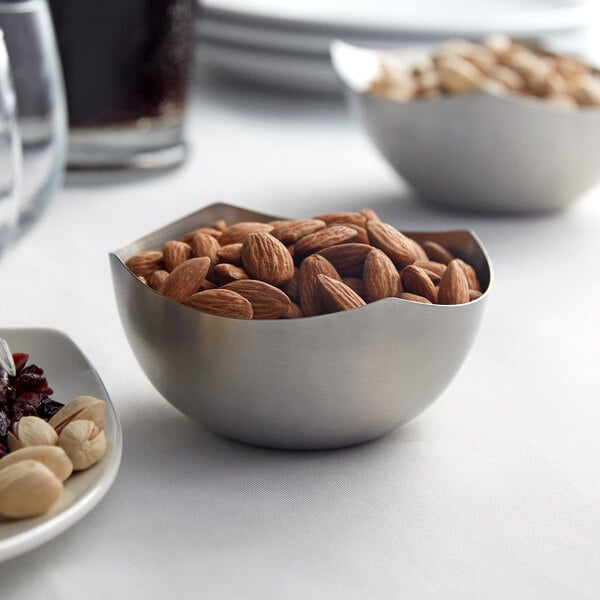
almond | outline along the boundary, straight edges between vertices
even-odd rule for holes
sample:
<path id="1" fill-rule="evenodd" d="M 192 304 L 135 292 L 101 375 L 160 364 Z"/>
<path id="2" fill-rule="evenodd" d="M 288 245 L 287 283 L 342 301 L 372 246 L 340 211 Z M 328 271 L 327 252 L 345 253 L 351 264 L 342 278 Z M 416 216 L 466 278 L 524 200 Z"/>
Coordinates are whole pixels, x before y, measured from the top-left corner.
<path id="1" fill-rule="evenodd" d="M 409 265 L 403 269 L 401 276 L 403 287 L 406 292 L 418 295 L 427 298 L 430 302 L 435 303 L 437 300 L 437 294 L 435 286 L 423 268 L 412 265 Z"/>
<path id="2" fill-rule="evenodd" d="M 424 260 L 424 261 L 428 260 L 428 257 L 425 251 L 419 243 L 415 240 L 411 238 L 408 238 L 413 247 L 415 253 L 416 259 L 417 260 Z"/>
<path id="3" fill-rule="evenodd" d="M 251 277 L 277 286 L 284 284 L 294 276 L 294 265 L 292 257 L 285 246 L 278 240 L 266 232 L 250 232 L 243 243 L 241 251 L 242 264 Z"/>
<path id="4" fill-rule="evenodd" d="M 273 228 L 271 224 L 258 222 L 239 222 L 228 227 L 223 233 L 219 241 L 222 246 L 234 243 L 243 242 L 249 233 L 258 232 L 270 232 Z"/>
<path id="5" fill-rule="evenodd" d="M 297 266 L 294 269 L 294 274 L 293 278 L 288 281 L 282 288 L 288 297 L 294 302 L 298 303 L 300 302 L 299 289 L 299 284 L 300 270 Z"/>
<path id="6" fill-rule="evenodd" d="M 305 316 L 300 306 L 294 302 L 291 302 L 288 311 L 282 318 L 288 319 L 301 318 Z"/>
<path id="7" fill-rule="evenodd" d="M 323 221 L 328 225 L 337 224 L 352 224 L 364 227 L 366 223 L 366 219 L 365 215 L 358 212 L 334 212 L 312 217 L 315 219 Z"/>
<path id="8" fill-rule="evenodd" d="M 163 257 L 162 252 L 158 251 L 144 251 L 135 255 L 126 261 L 125 264 L 135 275 L 139 276 L 148 277 L 155 271 L 164 268 Z"/>
<path id="9" fill-rule="evenodd" d="M 449 251 L 439 244 L 430 240 L 428 240 L 421 243 L 422 248 L 424 249 L 429 259 L 429 260 L 433 261 L 447 265 L 454 257 Z"/>
<path id="10" fill-rule="evenodd" d="M 315 232 L 303 237 L 295 244 L 294 251 L 294 255 L 302 259 L 308 255 L 337 244 L 342 244 L 348 242 L 357 236 L 357 232 L 352 228 L 342 225 L 335 225 Z"/>
<path id="11" fill-rule="evenodd" d="M 153 272 L 148 278 L 148 283 L 154 290 L 158 291 L 164 282 L 167 277 L 169 276 L 169 272 L 161 269 Z"/>
<path id="12" fill-rule="evenodd" d="M 250 302 L 239 294 L 231 290 L 219 288 L 220 289 L 207 290 L 195 293 L 186 300 L 184 304 L 197 310 L 214 315 L 225 317 L 240 319 L 252 319 L 253 313 L 252 306 Z"/>
<path id="13" fill-rule="evenodd" d="M 205 233 L 213 237 L 218 240 L 222 237 L 222 231 L 216 228 L 212 227 L 200 227 L 185 234 L 181 236 L 180 240 L 186 243 L 190 243 L 194 236 L 200 233 Z"/>
<path id="14" fill-rule="evenodd" d="M 371 221 L 380 222 L 381 220 L 380 218 L 375 211 L 369 208 L 364 208 L 359 211 L 359 213 L 363 215 L 365 218 L 365 227 L 367 222 Z"/>
<path id="15" fill-rule="evenodd" d="M 300 266 L 299 277 L 299 296 L 301 308 L 306 316 L 314 316 L 322 313 L 321 299 L 318 290 L 318 283 L 317 276 L 321 274 L 327 275 L 332 278 L 341 281 L 341 277 L 331 263 L 321 255 L 314 254 L 304 259 Z"/>
<path id="16" fill-rule="evenodd" d="M 364 262 L 366 258 L 373 249 L 369 244 L 353 243 L 342 244 L 328 247 L 320 250 L 319 254 L 327 259 L 343 277 L 350 276 L 361 277 L 362 275 Z"/>
<path id="17" fill-rule="evenodd" d="M 373 221 L 369 221 L 366 226 L 370 241 L 377 248 L 383 251 L 399 269 L 412 263 L 417 258 L 412 244 L 410 239 L 408 238 L 391 225 L 385 223 Z"/>
<path id="18" fill-rule="evenodd" d="M 211 289 L 215 289 L 218 287 L 217 284 L 213 283 L 213 282 L 207 279 L 204 279 L 201 283 L 198 289 L 198 291 L 202 291 Z"/>
<path id="19" fill-rule="evenodd" d="M 286 315 L 289 311 L 291 302 L 287 295 L 278 288 L 262 281 L 247 279 L 230 282 L 220 289 L 227 289 L 236 292 L 248 300 L 252 306 L 254 319 L 276 319 Z"/>
<path id="20" fill-rule="evenodd" d="M 446 264 L 430 260 L 416 260 L 413 264 L 424 269 L 436 273 L 440 278 L 446 268 Z"/>
<path id="21" fill-rule="evenodd" d="M 222 232 L 227 228 L 227 224 L 225 220 L 223 219 L 218 219 L 212 223 L 211 226 L 212 227 Z"/>
<path id="22" fill-rule="evenodd" d="M 289 221 L 287 223 L 276 227 L 270 233 L 285 245 L 293 244 L 306 235 L 313 233 L 326 227 L 326 223 L 324 221 L 316 219 L 305 219 L 301 220 Z"/>
<path id="23" fill-rule="evenodd" d="M 362 298 L 365 299 L 365 293 L 363 281 L 361 278 L 355 277 L 345 277 L 341 280 Z"/>
<path id="24" fill-rule="evenodd" d="M 470 289 L 469 292 L 469 301 L 472 301 L 477 299 L 482 296 L 482 292 L 481 292 L 477 290 Z"/>
<path id="25" fill-rule="evenodd" d="M 455 259 L 464 272 L 468 282 L 469 288 L 473 290 L 480 291 L 481 289 L 480 283 L 477 277 L 475 269 L 472 266 L 461 259 Z"/>
<path id="26" fill-rule="evenodd" d="M 427 304 L 432 304 L 428 299 L 422 296 L 415 294 L 405 292 L 405 293 L 400 293 L 399 298 L 406 300 Z"/>
<path id="27" fill-rule="evenodd" d="M 184 242 L 172 240 L 165 243 L 163 247 L 163 259 L 166 270 L 170 272 L 190 258 L 192 255 L 192 249 L 190 245 Z"/>
<path id="28" fill-rule="evenodd" d="M 366 305 L 365 301 L 349 287 L 341 281 L 339 281 L 326 275 L 321 274 L 317 275 L 318 285 L 318 290 L 323 308 L 329 312 L 336 312 L 353 309 Z"/>
<path id="29" fill-rule="evenodd" d="M 224 262 L 234 264 L 240 266 L 242 265 L 241 258 L 241 253 L 242 243 L 234 243 L 219 247 L 217 253 L 217 258 L 219 262 Z"/>
<path id="30" fill-rule="evenodd" d="M 237 280 L 249 279 L 249 276 L 243 267 L 238 267 L 238 266 L 226 263 L 218 263 L 209 274 L 209 280 L 217 284 L 218 287 Z"/>
<path id="31" fill-rule="evenodd" d="M 373 249 L 367 256 L 364 263 L 363 275 L 364 297 L 367 302 L 371 302 L 388 297 L 395 297 L 398 291 L 398 284 L 400 276 L 395 266 L 389 257 L 382 251 L 378 249 Z"/>
<path id="32" fill-rule="evenodd" d="M 210 258 L 212 266 L 217 262 L 217 254 L 220 247 L 219 242 L 212 236 L 206 233 L 198 233 L 190 240 L 190 245 L 193 252 L 194 256 L 199 257 L 205 256 Z"/>
<path id="33" fill-rule="evenodd" d="M 355 230 L 357 233 L 356 237 L 354 237 L 352 241 L 355 243 L 368 244 L 370 243 L 366 229 L 364 227 L 350 223 L 346 223 L 342 224 L 331 224 L 334 225 L 345 225 L 345 226 Z"/>
<path id="34" fill-rule="evenodd" d="M 451 260 L 440 280 L 438 295 L 438 302 L 441 304 L 452 305 L 465 303 L 469 301 L 469 286 L 467 278 L 460 264 L 457 260 Z"/>
<path id="35" fill-rule="evenodd" d="M 173 270 L 165 280 L 158 291 L 167 297 L 178 302 L 182 302 L 199 289 L 199 287 L 206 276 L 210 267 L 210 259 L 206 257 L 190 259 Z"/>

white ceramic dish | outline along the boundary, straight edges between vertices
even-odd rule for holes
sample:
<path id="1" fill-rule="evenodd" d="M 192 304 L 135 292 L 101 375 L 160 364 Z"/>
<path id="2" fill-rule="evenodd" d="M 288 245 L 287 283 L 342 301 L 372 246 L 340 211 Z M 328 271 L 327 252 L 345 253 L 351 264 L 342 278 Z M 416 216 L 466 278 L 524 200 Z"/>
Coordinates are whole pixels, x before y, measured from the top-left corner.
<path id="1" fill-rule="evenodd" d="M 54 390 L 53 399 L 67 402 L 78 395 L 87 394 L 103 399 L 107 405 L 105 431 L 108 444 L 107 452 L 100 462 L 85 471 L 75 474 L 67 480 L 63 493 L 58 501 L 47 514 L 36 518 L 12 521 L 0 519 L 0 562 L 12 558 L 41 545 L 68 529 L 93 509 L 107 493 L 115 478 L 120 464 L 122 447 L 122 435 L 119 420 L 102 381 L 90 363 L 70 338 L 55 329 L 0 329 L 0 336 L 8 341 L 12 352 L 24 352 L 30 354 L 30 361 L 42 367 L 50 385 Z"/>
<path id="2" fill-rule="evenodd" d="M 600 109 L 564 110 L 540 99 L 509 94 L 499 95 L 481 92 L 460 96 L 449 96 L 426 100 L 400 102 L 368 93 L 370 83 L 378 76 L 381 52 L 355 47 L 338 41 L 331 44 L 332 62 L 343 85 L 348 103 L 387 162 L 410 184 L 421 199 L 446 208 L 487 212 L 534 213 L 554 211 L 565 208 L 600 181 Z M 395 55 L 398 62 L 406 60 L 408 66 L 416 56 L 429 54 L 421 48 L 415 53 L 404 51 Z"/>
<path id="3" fill-rule="evenodd" d="M 380 0 L 373 2 L 354 0 L 327 2 L 320 0 L 306 0 L 302 2 L 282 2 L 278 0 L 202 0 L 201 4 L 204 16 L 250 21 L 308 28 L 333 28 L 337 30 L 348 29 L 365 32 L 406 31 L 425 33 L 470 33 L 478 35 L 493 31 L 527 34 L 578 28 L 587 26 L 594 8 L 593 1 L 551 2 L 544 0 L 464 0 L 452 4 L 452 10 L 448 10 L 448 0 L 430 0 L 425 4 Z"/>

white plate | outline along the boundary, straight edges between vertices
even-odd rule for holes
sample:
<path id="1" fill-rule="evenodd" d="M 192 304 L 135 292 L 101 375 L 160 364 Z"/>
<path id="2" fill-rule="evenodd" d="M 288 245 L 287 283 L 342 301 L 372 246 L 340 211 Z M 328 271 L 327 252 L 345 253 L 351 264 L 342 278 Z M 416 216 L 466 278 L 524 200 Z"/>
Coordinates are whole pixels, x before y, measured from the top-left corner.
<path id="1" fill-rule="evenodd" d="M 341 90 L 329 59 L 320 59 L 303 55 L 238 47 L 234 45 L 206 42 L 199 44 L 198 60 L 207 66 L 227 76 L 250 83 L 297 91 L 308 91 L 324 94 L 338 94 Z"/>
<path id="2" fill-rule="evenodd" d="M 332 40 L 340 36 L 340 32 L 324 30 L 284 29 L 247 21 L 238 21 L 224 20 L 205 16 L 198 21 L 198 33 L 200 41 L 234 44 L 255 49 L 270 50 L 280 52 L 293 52 L 325 58 L 329 56 L 329 46 Z M 439 35 L 412 34 L 405 32 L 400 32 L 382 36 L 366 36 L 349 33 L 343 34 L 343 39 L 349 43 L 359 46 L 382 48 L 404 46 L 408 45 L 413 46 L 420 43 L 429 42 L 443 41 L 447 36 Z"/>
<path id="3" fill-rule="evenodd" d="M 30 354 L 30 362 L 40 366 L 54 391 L 53 398 L 66 403 L 78 395 L 92 395 L 104 400 L 107 404 L 105 431 L 108 444 L 107 452 L 100 462 L 89 469 L 75 474 L 68 479 L 61 497 L 48 513 L 39 517 L 14 521 L 0 520 L 0 561 L 4 561 L 41 545 L 65 531 L 92 510 L 109 490 L 116 476 L 120 464 L 122 448 L 122 436 L 120 423 L 103 383 L 90 363 L 70 338 L 55 329 L 0 329 L 0 336 L 7 340 L 12 352 L 21 352 Z"/>
<path id="4" fill-rule="evenodd" d="M 492 31 L 504 31 L 520 35 L 583 27 L 587 25 L 594 10 L 594 1 L 518 0 L 465 0 L 453 4 L 449 11 L 447 0 L 430 0 L 426 2 L 399 2 L 395 0 L 381 0 L 374 2 L 355 0 L 324 2 L 320 0 L 305 0 L 301 2 L 283 2 L 279 0 L 202 0 L 201 5 L 205 15 L 236 20 L 250 20 L 287 26 L 314 28 L 330 27 L 334 36 L 343 37 L 343 29 L 352 29 L 358 32 L 368 32 L 405 31 L 435 33 L 465 33 L 479 34 Z"/>

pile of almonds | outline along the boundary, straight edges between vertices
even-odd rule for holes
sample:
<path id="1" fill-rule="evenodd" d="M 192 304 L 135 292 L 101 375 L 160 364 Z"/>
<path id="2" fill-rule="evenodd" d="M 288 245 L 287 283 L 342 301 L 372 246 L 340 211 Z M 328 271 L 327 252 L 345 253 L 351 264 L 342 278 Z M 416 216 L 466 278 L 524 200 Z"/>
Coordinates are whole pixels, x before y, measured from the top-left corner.
<path id="1" fill-rule="evenodd" d="M 431 55 L 423 58 L 409 67 L 390 56 L 382 57 L 380 76 L 372 83 L 370 91 L 375 94 L 400 101 L 438 97 L 442 95 L 458 95 L 483 90 L 496 94 L 511 93 L 538 97 L 566 108 L 589 107 L 600 107 L 600 76 L 588 65 L 573 57 L 556 55 L 531 49 L 502 34 L 495 34 L 478 43 L 462 40 L 452 40 L 438 46 Z"/>
<path id="2" fill-rule="evenodd" d="M 307 317 L 351 309 L 388 297 L 429 304 L 462 304 L 481 297 L 481 288 L 474 268 L 432 240 L 419 243 L 380 220 L 372 209 L 364 209 L 358 212 L 341 212 L 325 214 L 308 219 L 261 222 L 241 222 L 229 225 L 222 220 L 189 232 L 177 240 L 167 241 L 161 249 L 144 251 L 126 260 L 126 265 L 141 281 L 168 298 L 209 314 L 244 319 L 270 319 Z"/>
<path id="3" fill-rule="evenodd" d="M 87 469 L 100 460 L 105 453 L 107 444 L 104 432 L 105 412 L 105 402 L 92 396 L 79 396 L 62 408 L 48 421 L 36 416 L 24 416 L 15 425 L 12 431 L 8 433 L 8 444 L 10 452 L 0 459 L 0 517 L 15 519 L 41 515 L 51 508 L 61 495 L 64 481 L 70 477 L 72 472 Z"/>

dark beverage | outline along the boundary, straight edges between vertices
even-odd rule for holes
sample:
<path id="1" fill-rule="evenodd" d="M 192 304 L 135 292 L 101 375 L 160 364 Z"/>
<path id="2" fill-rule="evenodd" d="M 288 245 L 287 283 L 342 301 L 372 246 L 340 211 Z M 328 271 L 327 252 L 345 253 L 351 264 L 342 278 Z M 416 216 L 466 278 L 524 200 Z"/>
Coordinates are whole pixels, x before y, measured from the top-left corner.
<path id="1" fill-rule="evenodd" d="M 194 28 L 197 0 L 49 0 L 64 74 L 70 127 L 74 129 L 125 126 L 140 119 L 156 119 L 175 117 L 181 114 L 184 105 L 193 52 Z"/>

